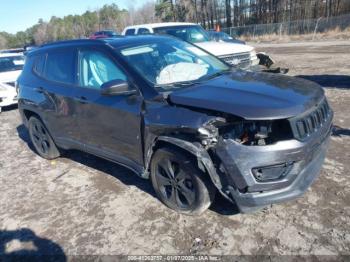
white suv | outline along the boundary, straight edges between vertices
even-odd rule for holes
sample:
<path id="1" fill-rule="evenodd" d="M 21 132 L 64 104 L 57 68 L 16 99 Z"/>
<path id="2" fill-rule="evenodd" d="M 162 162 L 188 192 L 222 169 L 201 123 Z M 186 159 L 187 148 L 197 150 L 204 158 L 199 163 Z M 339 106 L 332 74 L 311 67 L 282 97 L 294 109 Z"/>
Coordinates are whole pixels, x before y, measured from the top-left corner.
<path id="1" fill-rule="evenodd" d="M 0 113 L 2 107 L 7 106 L 14 104 L 17 104 L 17 99 L 16 82 L 18 77 L 21 73 L 24 65 L 25 60 L 23 54 L 15 53 L 0 53 Z"/>
<path id="2" fill-rule="evenodd" d="M 200 25 L 192 23 L 183 23 L 177 22 L 175 23 L 161 23 L 137 25 L 127 27 L 123 30 L 122 35 L 126 35 L 159 34 L 166 34 L 174 36 L 186 41 L 194 44 L 234 66 L 241 68 L 246 69 L 252 66 L 256 66 L 260 63 L 252 46 L 236 43 L 219 42 L 211 41 L 208 34 Z"/>

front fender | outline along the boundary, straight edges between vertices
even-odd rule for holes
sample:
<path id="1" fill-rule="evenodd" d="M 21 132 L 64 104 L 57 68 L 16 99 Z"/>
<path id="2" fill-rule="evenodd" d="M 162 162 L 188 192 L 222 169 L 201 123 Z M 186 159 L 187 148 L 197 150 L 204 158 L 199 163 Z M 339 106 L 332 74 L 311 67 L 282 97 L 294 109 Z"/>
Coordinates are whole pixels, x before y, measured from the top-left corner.
<path id="1" fill-rule="evenodd" d="M 149 151 L 147 154 L 146 170 L 148 170 L 152 156 L 156 147 L 158 143 L 163 142 L 167 143 L 180 148 L 190 153 L 196 157 L 198 161 L 198 165 L 201 170 L 209 175 L 210 179 L 223 196 L 231 201 L 232 201 L 228 195 L 223 192 L 223 187 L 219 176 L 215 168 L 211 158 L 207 151 L 203 146 L 198 143 L 194 143 L 181 139 L 175 137 L 165 136 L 158 136 L 155 140 Z"/>

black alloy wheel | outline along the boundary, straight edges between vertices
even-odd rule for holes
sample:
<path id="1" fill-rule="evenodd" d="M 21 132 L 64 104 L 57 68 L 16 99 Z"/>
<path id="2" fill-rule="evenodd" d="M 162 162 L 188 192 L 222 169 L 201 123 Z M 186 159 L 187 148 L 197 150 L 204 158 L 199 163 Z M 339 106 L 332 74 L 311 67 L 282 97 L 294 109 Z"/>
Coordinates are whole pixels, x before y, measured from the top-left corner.
<path id="1" fill-rule="evenodd" d="M 191 215 L 198 215 L 205 211 L 210 205 L 215 195 L 216 190 L 214 186 L 211 182 L 207 174 L 203 173 L 196 165 L 196 161 L 185 153 L 173 149 L 163 148 L 157 150 L 152 158 L 151 169 L 151 178 L 153 186 L 160 200 L 168 207 L 180 213 Z"/>
<path id="2" fill-rule="evenodd" d="M 163 196 L 170 204 L 178 209 L 186 210 L 192 207 L 193 203 L 194 203 L 196 194 L 191 176 L 182 169 L 180 164 L 176 162 L 169 159 L 163 159 L 157 164 L 156 174 L 156 178 L 159 189 Z"/>
<path id="3" fill-rule="evenodd" d="M 46 159 L 53 159 L 59 157 L 60 155 L 59 151 L 54 142 L 48 131 L 44 125 L 41 120 L 34 116 L 32 116 L 29 120 L 28 124 L 30 137 L 35 149 L 40 156 Z"/>

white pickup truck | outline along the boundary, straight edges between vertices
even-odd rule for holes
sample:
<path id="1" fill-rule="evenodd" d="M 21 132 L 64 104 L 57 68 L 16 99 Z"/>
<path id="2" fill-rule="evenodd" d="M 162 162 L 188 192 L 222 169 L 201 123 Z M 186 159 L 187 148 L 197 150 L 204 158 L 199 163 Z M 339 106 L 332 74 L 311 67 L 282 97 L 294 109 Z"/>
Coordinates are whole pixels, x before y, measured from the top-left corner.
<path id="1" fill-rule="evenodd" d="M 137 25 L 127 27 L 123 30 L 122 35 L 131 35 L 154 34 L 166 34 L 171 35 L 192 43 L 232 65 L 244 69 L 246 69 L 252 66 L 257 66 L 259 63 L 255 50 L 252 46 L 237 43 L 219 42 L 211 41 L 208 34 L 200 25 L 192 23 L 186 23 L 175 22 L 171 23 L 161 23 Z"/>
<path id="2" fill-rule="evenodd" d="M 17 104 L 17 100 L 16 81 L 18 77 L 21 73 L 24 65 L 24 57 L 22 54 L 10 53 L 0 53 L 0 111 L 1 113 L 2 107 Z"/>

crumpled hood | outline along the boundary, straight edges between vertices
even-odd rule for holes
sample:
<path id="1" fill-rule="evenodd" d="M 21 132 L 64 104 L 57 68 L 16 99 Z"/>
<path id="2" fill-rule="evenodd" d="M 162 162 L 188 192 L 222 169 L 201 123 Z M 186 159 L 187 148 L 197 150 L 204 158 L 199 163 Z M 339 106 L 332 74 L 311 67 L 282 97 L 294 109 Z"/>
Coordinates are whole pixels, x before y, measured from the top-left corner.
<path id="1" fill-rule="evenodd" d="M 177 90 L 168 95 L 170 100 L 174 104 L 223 112 L 238 116 L 247 119 L 263 120 L 270 119 L 281 119 L 293 117 L 301 114 L 319 103 L 324 97 L 324 91 L 320 86 L 314 83 L 303 79 L 266 73 L 259 73 L 238 70 L 232 73 L 228 73 L 213 79 L 196 84 L 190 87 Z"/>
<path id="2" fill-rule="evenodd" d="M 207 41 L 209 42 L 205 42 L 195 43 L 195 44 L 208 52 L 216 56 L 220 56 L 229 55 L 247 52 L 251 52 L 254 48 L 252 46 L 241 44 L 235 43 L 223 42 Z"/>

